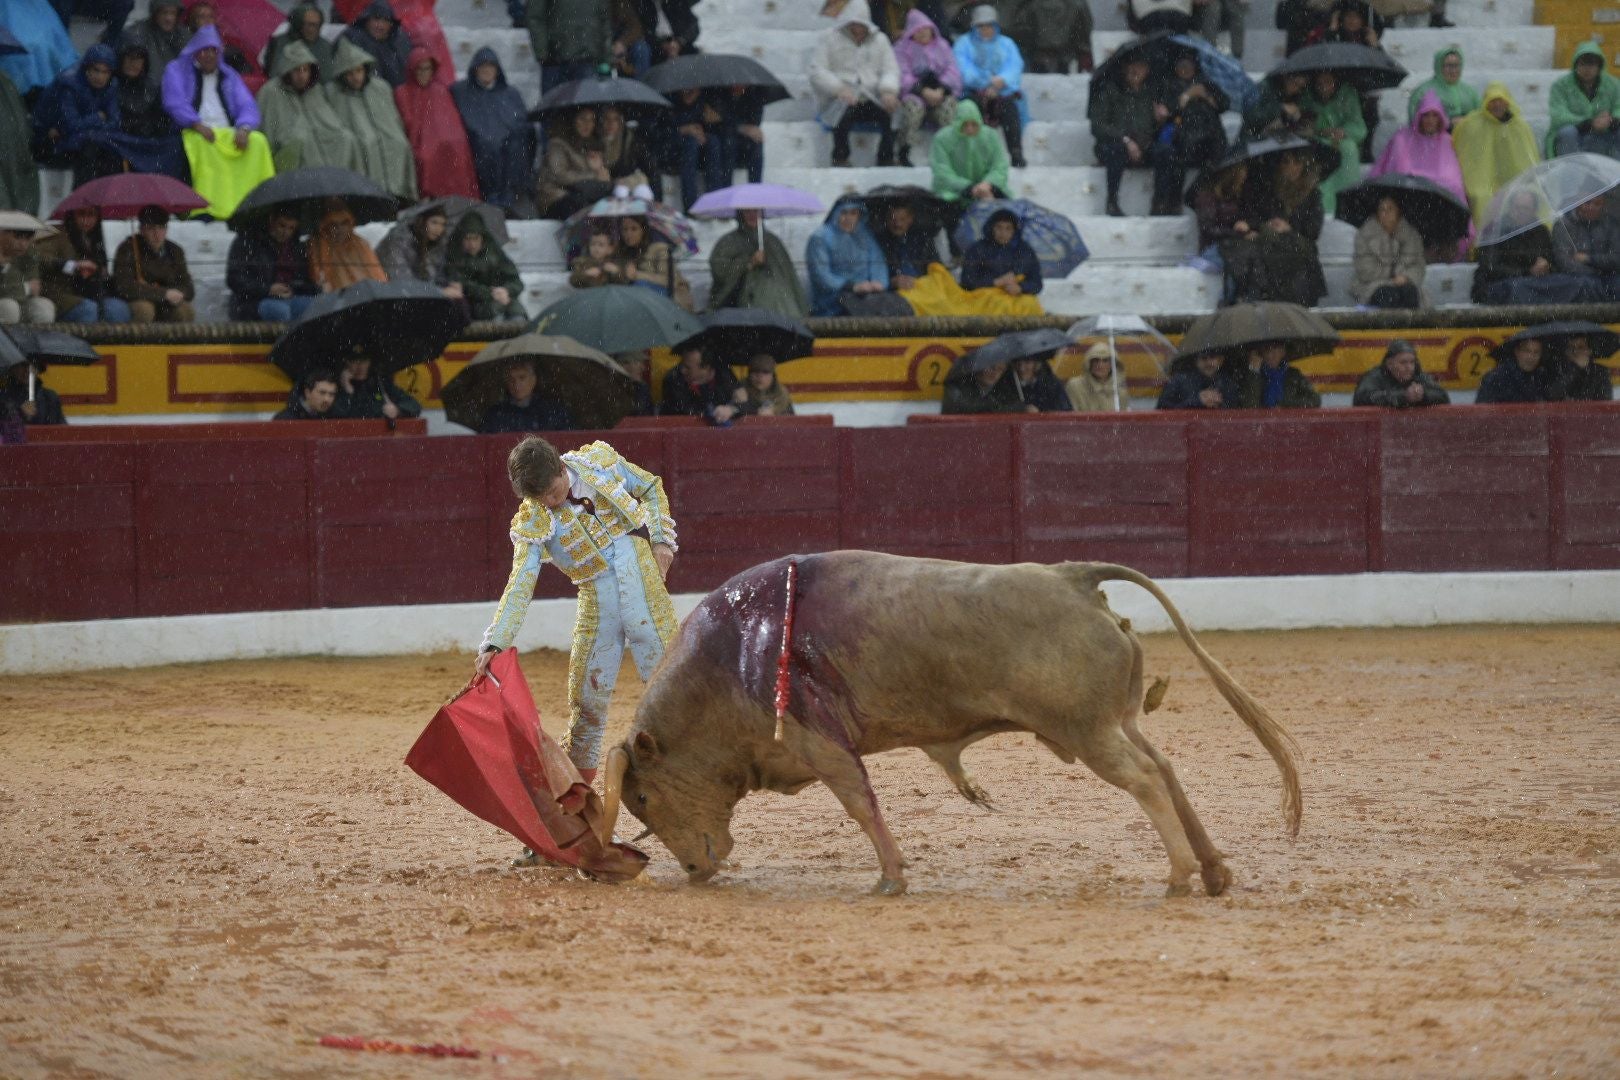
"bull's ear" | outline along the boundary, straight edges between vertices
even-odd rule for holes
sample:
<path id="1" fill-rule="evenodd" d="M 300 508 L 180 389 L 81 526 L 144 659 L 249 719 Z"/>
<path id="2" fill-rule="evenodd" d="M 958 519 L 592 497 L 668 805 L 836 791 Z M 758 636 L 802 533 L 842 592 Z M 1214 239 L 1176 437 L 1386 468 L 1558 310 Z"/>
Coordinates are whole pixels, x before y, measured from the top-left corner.
<path id="1" fill-rule="evenodd" d="M 631 742 L 632 754 L 638 763 L 644 763 L 654 761 L 660 756 L 661 751 L 654 736 L 650 732 L 641 731 L 636 733 Z"/>

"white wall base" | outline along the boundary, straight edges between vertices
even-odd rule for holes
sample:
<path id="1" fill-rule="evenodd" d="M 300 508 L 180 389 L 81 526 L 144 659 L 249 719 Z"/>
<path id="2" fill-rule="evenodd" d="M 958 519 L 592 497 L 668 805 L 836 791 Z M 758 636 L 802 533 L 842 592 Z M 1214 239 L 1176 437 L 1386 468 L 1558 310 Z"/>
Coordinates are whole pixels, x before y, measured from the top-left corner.
<path id="1" fill-rule="evenodd" d="M 1163 579 L 1161 585 L 1196 631 L 1415 626 L 1478 623 L 1620 623 L 1620 570 L 1529 573 L 1372 574 L 1329 576 Z M 0 676 L 193 662 L 312 655 L 357 657 L 474 649 L 493 611 L 494 598 L 485 603 L 304 610 L 0 626 Z M 573 599 L 535 600 L 517 642 L 521 649 L 570 648 L 575 610 Z M 1113 607 L 1143 633 L 1170 630 L 1169 621 L 1152 597 L 1129 583 L 1111 583 L 1105 590 Z M 678 617 L 684 618 L 702 598 L 696 593 L 674 597 Z"/>

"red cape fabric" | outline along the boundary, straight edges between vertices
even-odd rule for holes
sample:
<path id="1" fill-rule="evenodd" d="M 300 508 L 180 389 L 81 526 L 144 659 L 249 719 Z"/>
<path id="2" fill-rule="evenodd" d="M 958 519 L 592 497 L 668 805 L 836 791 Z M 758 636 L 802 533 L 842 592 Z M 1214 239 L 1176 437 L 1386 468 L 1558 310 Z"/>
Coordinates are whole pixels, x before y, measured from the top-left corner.
<path id="1" fill-rule="evenodd" d="M 415 82 L 415 66 L 424 59 L 437 59 L 423 46 L 413 46 L 407 67 L 407 82 L 394 89 L 395 101 L 415 156 L 421 197 L 425 200 L 459 194 L 478 201 L 480 195 L 471 151 L 461 117 L 446 85 L 437 79 L 424 89 Z"/>

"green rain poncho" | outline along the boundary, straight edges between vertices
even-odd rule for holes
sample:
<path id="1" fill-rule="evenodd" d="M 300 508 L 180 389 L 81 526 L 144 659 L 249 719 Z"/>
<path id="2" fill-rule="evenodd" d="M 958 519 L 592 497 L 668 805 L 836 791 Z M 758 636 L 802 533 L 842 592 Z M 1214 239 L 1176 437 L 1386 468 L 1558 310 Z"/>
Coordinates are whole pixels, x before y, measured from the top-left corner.
<path id="1" fill-rule="evenodd" d="M 979 108 L 971 99 L 958 102 L 953 125 L 936 133 L 930 152 L 933 193 L 952 201 L 965 197 L 968 189 L 980 182 L 987 182 L 1005 192 L 1010 190 L 1008 153 L 1001 133 L 983 124 Z M 979 124 L 978 133 L 972 137 L 962 133 L 963 125 L 969 121 Z"/>
<path id="2" fill-rule="evenodd" d="M 759 246 L 758 230 L 743 225 L 739 219 L 739 228 L 726 234 L 717 242 L 710 255 L 711 289 L 708 305 L 710 311 L 728 307 L 760 307 L 794 319 L 806 317 L 809 308 L 804 289 L 796 273 L 791 256 L 779 239 L 768 231 L 764 232 L 765 263 L 756 268 L 749 263 Z"/>
<path id="3" fill-rule="evenodd" d="M 414 157 L 394 100 L 392 88 L 388 82 L 375 76 L 375 59 L 351 41 L 343 38 L 338 44 L 326 91 L 329 103 L 341 122 L 357 141 L 362 164 L 358 169 L 396 196 L 409 201 L 417 200 L 417 186 Z M 356 68 L 365 69 L 366 79 L 359 90 L 352 88 L 343 76 Z"/>
<path id="4" fill-rule="evenodd" d="M 1414 119 L 1426 92 L 1433 91 L 1439 98 L 1449 121 L 1453 121 L 1480 108 L 1483 102 L 1479 92 L 1459 79 L 1454 83 L 1448 82 L 1442 73 L 1444 60 L 1447 56 L 1456 55 L 1460 66 L 1463 61 L 1463 55 L 1459 47 L 1453 45 L 1442 49 L 1434 54 L 1433 63 L 1434 77 L 1423 82 L 1413 89 L 1409 98 L 1408 121 Z"/>
<path id="5" fill-rule="evenodd" d="M 31 215 L 39 213 L 40 194 L 37 167 L 27 151 L 32 132 L 29 112 L 14 84 L 6 74 L 0 72 L 0 146 L 10 148 L 0 155 L 0 208 L 20 210 Z"/>
<path id="6" fill-rule="evenodd" d="M 1302 104 L 1305 111 L 1313 120 L 1313 137 L 1319 142 L 1336 146 L 1340 159 L 1338 167 L 1323 177 L 1320 185 L 1324 214 L 1329 217 L 1334 216 L 1337 193 L 1359 182 L 1361 178 L 1360 147 L 1367 134 L 1359 96 L 1349 83 L 1341 83 L 1333 96 L 1324 103 L 1318 98 L 1314 88 L 1306 94 Z M 1332 129 L 1342 129 L 1345 137 L 1335 142 L 1324 134 Z"/>
<path id="7" fill-rule="evenodd" d="M 317 63 L 314 56 L 304 43 L 294 41 L 279 50 L 273 76 L 260 90 L 256 101 L 261 115 L 261 129 L 271 144 L 276 171 L 280 173 L 302 167 L 329 166 L 359 171 L 360 165 L 359 145 L 331 107 L 320 85 L 321 73 L 317 65 L 313 83 L 303 91 L 294 91 L 283 78 L 298 66 Z"/>
<path id="8" fill-rule="evenodd" d="M 1556 157 L 1556 137 L 1560 129 L 1569 126 L 1579 127 L 1604 112 L 1620 118 L 1620 80 L 1600 69 L 1593 96 L 1589 97 L 1580 85 L 1574 70 L 1576 64 L 1584 57 L 1593 56 L 1601 65 L 1605 63 L 1602 47 L 1589 40 L 1577 47 L 1571 61 L 1571 73 L 1561 77 L 1551 87 L 1549 99 L 1549 124 L 1544 146 L 1545 157 Z"/>
<path id="9" fill-rule="evenodd" d="M 527 317 L 518 299 L 523 291 L 523 283 L 515 266 L 492 235 L 482 216 L 476 212 L 467 212 L 450 236 L 444 276 L 452 283 L 459 283 L 471 308 L 474 319 L 523 319 Z M 477 233 L 483 236 L 483 243 L 477 254 L 467 254 L 462 239 L 469 233 Z M 505 288 L 509 294 L 508 304 L 502 305 L 492 296 L 495 287 Z"/>
<path id="10" fill-rule="evenodd" d="M 289 30 L 272 38 L 266 48 L 266 66 L 272 70 L 277 67 L 281 51 L 294 42 L 300 42 L 314 55 L 315 61 L 323 72 L 330 72 L 334 53 L 332 43 L 318 34 L 314 42 L 306 41 L 292 28 L 299 27 L 307 12 L 312 12 L 324 22 L 324 17 L 316 4 L 308 2 L 298 4 L 288 11 L 287 18 Z"/>

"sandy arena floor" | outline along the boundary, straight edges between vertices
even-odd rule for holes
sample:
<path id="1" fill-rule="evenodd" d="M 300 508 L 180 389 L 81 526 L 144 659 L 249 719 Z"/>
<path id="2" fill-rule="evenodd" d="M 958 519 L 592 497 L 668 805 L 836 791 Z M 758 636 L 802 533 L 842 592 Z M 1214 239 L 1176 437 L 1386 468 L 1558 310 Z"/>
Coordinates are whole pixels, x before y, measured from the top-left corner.
<path id="1" fill-rule="evenodd" d="M 1173 675 L 1168 702 L 1144 727 L 1169 756 L 1238 879 L 1226 898 L 1162 899 L 1167 860 L 1135 802 L 1077 766 L 1065 766 L 1027 737 L 1001 736 L 967 752 L 968 767 L 1006 810 L 990 815 L 964 802 L 918 751 L 871 761 L 891 825 L 912 864 L 909 896 L 873 899 L 874 853 L 824 789 L 750 797 L 739 810 L 734 872 L 691 888 L 660 846 L 641 881 L 613 888 L 557 870 L 508 870 L 517 845 L 408 773 L 400 760 L 435 706 L 464 682 L 468 657 L 243 662 L 0 682 L 0 1076 L 136 1077 L 927 1076 L 1613 1076 L 1620 1072 L 1620 634 L 1606 627 L 1205 635 L 1206 645 L 1294 730 L 1304 750 L 1305 824 L 1297 843 L 1282 836 L 1274 767 L 1171 637 L 1148 639 L 1149 672 Z M 464 1044 L 498 1057 L 457 1062 L 316 1047 L 325 1033 Z M 566 658 L 539 653 L 526 666 L 549 721 L 562 701 Z M 628 669 L 616 711 L 625 724 L 641 687 Z"/>

